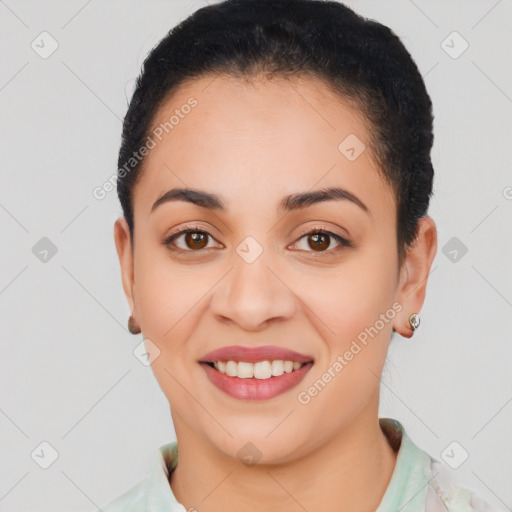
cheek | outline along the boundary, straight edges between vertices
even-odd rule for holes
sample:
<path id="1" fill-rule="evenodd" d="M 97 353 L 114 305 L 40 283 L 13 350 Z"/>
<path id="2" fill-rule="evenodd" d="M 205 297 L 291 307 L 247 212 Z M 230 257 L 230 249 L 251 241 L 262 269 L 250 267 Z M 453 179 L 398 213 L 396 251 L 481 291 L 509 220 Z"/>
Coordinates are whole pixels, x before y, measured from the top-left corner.
<path id="1" fill-rule="evenodd" d="M 308 287 L 302 289 L 305 301 L 314 313 L 309 318 L 323 337 L 326 352 L 315 369 L 300 388 L 301 395 L 297 397 L 300 404 L 305 404 L 304 411 L 308 411 L 308 417 L 325 417 L 325 410 L 337 407 L 330 426 L 335 429 L 343 422 L 354 416 L 375 394 L 386 355 L 395 311 L 392 307 L 393 299 L 393 287 L 392 256 L 385 264 L 386 255 L 375 250 L 361 253 L 357 261 L 352 262 L 329 279 L 323 280 L 324 287 L 311 287 L 312 282 L 318 284 L 317 280 L 310 281 Z M 373 254 L 382 254 L 379 259 Z"/>
<path id="2" fill-rule="evenodd" d="M 194 381 L 194 371 L 201 371 L 200 367 L 193 362 L 197 354 L 190 352 L 194 348 L 188 341 L 197 327 L 207 302 L 201 301 L 211 286 L 211 271 L 209 276 L 200 276 L 193 266 L 179 268 L 163 250 L 149 250 L 149 243 L 144 250 L 140 251 L 135 260 L 135 302 L 145 340 L 150 340 L 158 355 L 152 362 L 151 367 L 160 387 L 173 407 L 178 411 L 186 411 L 189 404 L 190 397 L 184 389 L 190 388 L 190 383 Z"/>
<path id="3" fill-rule="evenodd" d="M 140 320 L 144 336 L 155 341 L 161 350 L 166 350 L 172 347 L 177 349 L 181 341 L 187 338 L 191 323 L 194 319 L 197 310 L 201 308 L 201 298 L 206 293 L 209 280 L 201 279 L 193 266 L 177 266 L 165 251 L 160 248 L 156 248 L 149 242 L 135 254 L 134 267 L 134 294 L 137 313 Z"/>
<path id="4" fill-rule="evenodd" d="M 376 258 L 369 252 L 369 256 L 360 255 L 345 266 L 340 266 L 339 271 L 331 272 L 327 275 L 303 276 L 296 282 L 300 285 L 294 290 L 307 306 L 305 310 L 310 317 L 310 321 L 317 325 L 322 335 L 332 345 L 343 345 L 349 342 L 363 330 L 376 322 L 379 318 L 381 313 L 385 313 L 392 305 L 394 292 L 392 265 L 385 257 Z"/>

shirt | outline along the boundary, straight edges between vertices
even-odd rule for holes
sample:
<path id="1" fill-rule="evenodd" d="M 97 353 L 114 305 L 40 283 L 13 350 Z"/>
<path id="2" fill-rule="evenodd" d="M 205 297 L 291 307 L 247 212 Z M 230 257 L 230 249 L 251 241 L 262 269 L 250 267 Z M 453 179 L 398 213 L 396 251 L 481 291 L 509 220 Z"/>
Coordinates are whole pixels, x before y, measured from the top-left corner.
<path id="1" fill-rule="evenodd" d="M 473 490 L 454 484 L 450 477 L 448 468 L 415 445 L 406 433 L 403 426 L 399 421 L 389 418 L 378 418 L 381 428 L 397 455 L 395 466 L 388 486 L 376 512 L 502 512 L 492 508 Z M 102 512 L 187 512 L 186 508 L 177 501 L 170 486 L 168 476 L 178 464 L 178 449 L 177 442 L 171 442 L 160 447 L 156 453 L 150 475 L 110 503 Z"/>

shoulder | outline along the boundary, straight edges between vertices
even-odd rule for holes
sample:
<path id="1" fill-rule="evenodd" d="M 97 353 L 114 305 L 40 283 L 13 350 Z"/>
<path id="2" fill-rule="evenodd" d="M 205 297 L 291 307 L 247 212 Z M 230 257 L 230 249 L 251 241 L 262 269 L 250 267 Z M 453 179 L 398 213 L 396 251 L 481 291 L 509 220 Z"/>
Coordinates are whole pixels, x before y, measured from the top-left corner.
<path id="1" fill-rule="evenodd" d="M 147 492 L 148 478 L 145 478 L 130 489 L 109 503 L 107 506 L 97 510 L 96 512 L 145 512 L 145 500 Z"/>
<path id="2" fill-rule="evenodd" d="M 503 512 L 505 509 L 497 509 L 493 507 L 480 496 L 477 491 L 465 486 L 461 485 L 453 479 L 448 468 L 438 460 L 431 458 L 431 471 L 432 477 L 428 486 L 426 501 L 425 512 Z"/>
<path id="3" fill-rule="evenodd" d="M 397 455 L 395 467 L 391 480 L 377 512 L 395 512 L 399 510 L 414 512 L 505 512 L 506 509 L 491 507 L 477 491 L 457 480 L 457 475 L 451 468 L 435 458 L 415 444 L 399 421 L 391 418 L 379 418 L 380 425 Z"/>
<path id="4" fill-rule="evenodd" d="M 160 447 L 155 453 L 151 469 L 148 476 L 104 507 L 96 512 L 146 512 L 146 510 L 172 512 L 184 512 L 184 507 L 177 502 L 170 486 L 168 478 L 169 472 L 173 470 L 177 464 L 177 442 L 171 442 Z"/>

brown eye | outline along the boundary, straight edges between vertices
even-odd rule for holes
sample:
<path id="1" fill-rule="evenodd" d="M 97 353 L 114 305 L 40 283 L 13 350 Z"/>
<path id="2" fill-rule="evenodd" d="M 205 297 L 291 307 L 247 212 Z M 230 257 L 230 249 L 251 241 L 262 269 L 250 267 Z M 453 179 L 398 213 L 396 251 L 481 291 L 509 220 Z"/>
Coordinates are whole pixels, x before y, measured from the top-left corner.
<path id="1" fill-rule="evenodd" d="M 201 232 L 188 232 L 184 234 L 185 244 L 189 247 L 193 249 L 201 249 L 207 246 L 207 240 L 208 234 Z"/>
<path id="2" fill-rule="evenodd" d="M 163 241 L 163 244 L 167 246 L 172 250 L 179 252 L 198 252 L 203 249 L 208 248 L 209 238 L 214 239 L 208 232 L 191 227 L 178 232 L 172 235 Z"/>
<path id="3" fill-rule="evenodd" d="M 306 248 L 298 246 L 307 252 L 325 253 L 328 254 L 337 252 L 344 247 L 352 247 L 350 242 L 339 235 L 322 228 L 317 228 L 304 233 L 299 240 L 306 239 Z M 332 240 L 338 242 L 338 247 L 329 249 Z"/>
<path id="4" fill-rule="evenodd" d="M 324 250 L 328 248 L 330 244 L 329 235 L 322 233 L 314 233 L 316 234 L 307 235 L 310 241 L 309 246 L 315 250 Z"/>

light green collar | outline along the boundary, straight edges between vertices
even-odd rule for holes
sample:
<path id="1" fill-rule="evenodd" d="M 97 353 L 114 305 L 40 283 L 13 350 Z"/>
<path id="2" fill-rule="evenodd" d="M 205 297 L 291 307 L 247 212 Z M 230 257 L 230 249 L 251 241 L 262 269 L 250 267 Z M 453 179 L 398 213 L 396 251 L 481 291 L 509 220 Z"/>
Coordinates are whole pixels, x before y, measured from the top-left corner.
<path id="1" fill-rule="evenodd" d="M 379 418 L 379 424 L 388 438 L 393 437 L 401 439 L 394 470 L 389 484 L 376 512 L 424 512 L 426 500 L 428 483 L 432 477 L 431 468 L 431 457 L 412 442 L 399 421 L 389 418 Z"/>

